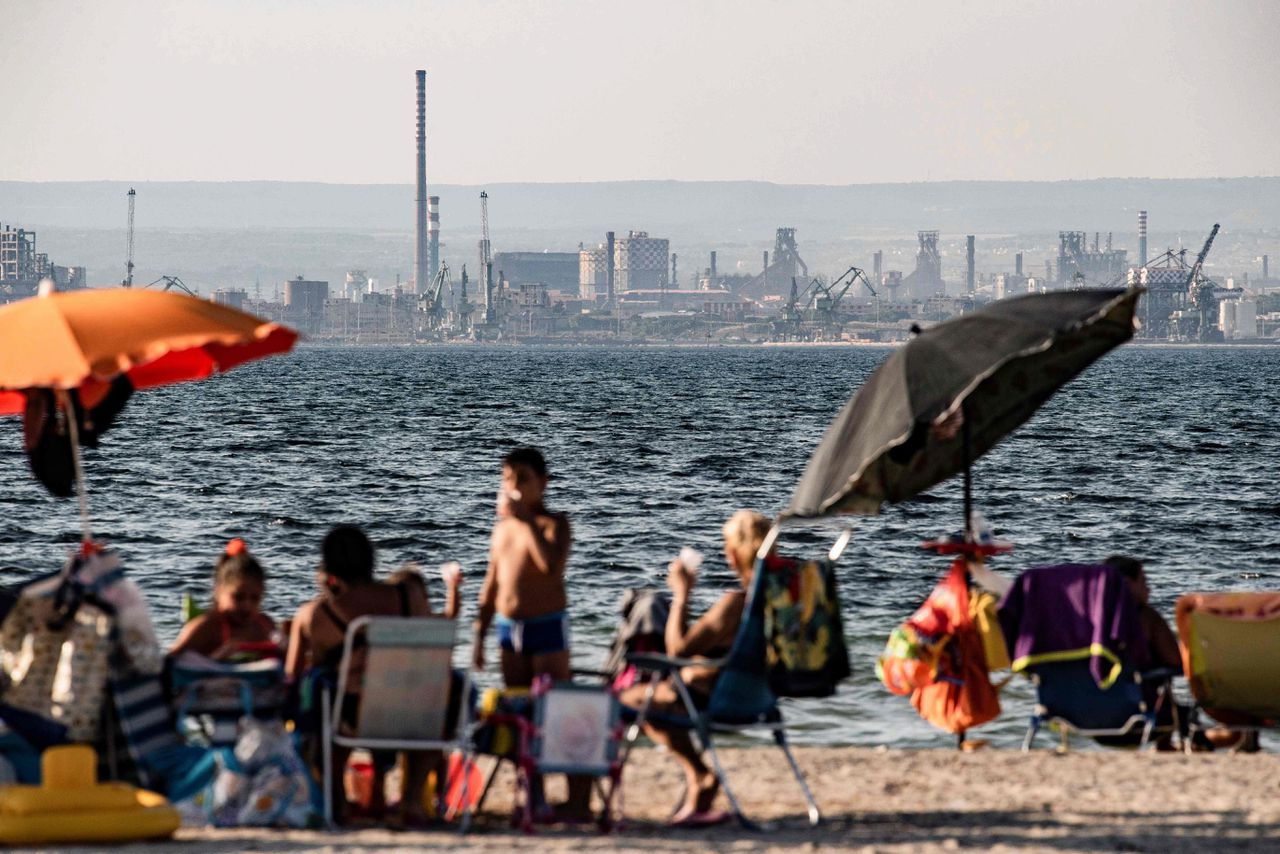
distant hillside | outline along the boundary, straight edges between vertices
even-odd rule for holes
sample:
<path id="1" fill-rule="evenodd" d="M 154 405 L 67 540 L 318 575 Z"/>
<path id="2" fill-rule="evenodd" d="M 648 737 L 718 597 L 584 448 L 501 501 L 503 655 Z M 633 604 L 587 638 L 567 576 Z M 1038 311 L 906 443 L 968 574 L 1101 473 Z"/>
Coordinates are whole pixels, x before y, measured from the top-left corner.
<path id="1" fill-rule="evenodd" d="M 850 231 L 892 233 L 932 228 L 969 233 L 1053 231 L 1065 229 L 1132 231 L 1137 209 L 1150 210 L 1153 228 L 1203 228 L 1215 221 L 1230 222 L 1238 229 L 1280 226 L 1280 178 L 1234 178 L 1215 180 L 1108 179 L 1060 182 L 957 182 L 836 186 L 785 185 L 745 182 L 641 182 L 554 184 L 436 185 L 429 192 L 440 195 L 444 229 L 476 230 L 479 221 L 478 193 L 489 190 L 494 235 L 502 231 L 570 231 L 590 237 L 610 227 L 617 231 L 639 228 L 697 239 L 770 231 L 778 225 L 795 225 L 817 241 L 848 236 Z M 411 231 L 414 192 L 411 185 L 353 185 L 268 182 L 204 183 L 137 183 L 139 228 L 306 228 Z M 124 223 L 127 184 L 118 182 L 21 183 L 0 181 L 0 221 L 69 228 L 117 228 Z"/>

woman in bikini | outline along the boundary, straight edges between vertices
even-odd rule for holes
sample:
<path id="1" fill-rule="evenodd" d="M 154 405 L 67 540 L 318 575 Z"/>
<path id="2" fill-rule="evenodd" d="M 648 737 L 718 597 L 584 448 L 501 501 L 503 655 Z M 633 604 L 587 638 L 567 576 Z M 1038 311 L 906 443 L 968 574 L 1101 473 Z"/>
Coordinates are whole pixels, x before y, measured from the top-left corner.
<path id="1" fill-rule="evenodd" d="M 293 621 L 286 665 L 286 678 L 296 685 L 314 669 L 325 669 L 335 674 L 341 658 L 346 631 L 351 622 L 362 616 L 429 617 L 432 613 L 423 582 L 402 577 L 393 583 L 377 581 L 374 576 L 375 553 L 372 544 L 358 528 L 342 525 L 331 530 L 322 543 L 322 561 L 316 577 L 323 593 L 299 607 Z M 403 820 L 408 824 L 420 824 L 427 820 L 422 794 L 433 757 L 421 752 L 408 753 L 402 801 Z M 347 692 L 343 698 L 340 726 L 351 732 L 355 729 L 364 664 L 362 649 L 355 648 L 348 673 Z M 379 818 L 385 813 L 384 784 L 386 772 L 394 765 L 395 753 L 375 751 L 373 796 L 369 809 L 370 817 Z M 333 758 L 335 779 L 341 780 L 351 751 L 334 746 Z M 335 793 L 335 815 L 345 817 L 349 810 L 340 785 Z"/>
<path id="2" fill-rule="evenodd" d="M 738 578 L 740 586 L 724 593 L 713 606 L 692 624 L 688 626 L 688 604 L 695 577 L 677 558 L 669 565 L 668 584 L 672 591 L 672 600 L 664 635 L 665 653 L 670 656 L 684 658 L 715 658 L 725 656 L 731 647 L 742 619 L 757 552 L 770 528 L 770 519 L 751 510 L 738 510 L 724 525 L 724 552 L 728 565 Z M 720 786 L 716 776 L 706 765 L 686 730 L 661 728 L 646 724 L 645 732 L 657 743 L 667 748 L 682 767 L 686 777 L 685 800 L 671 820 L 673 826 L 696 827 L 717 824 L 729 818 L 727 813 L 711 810 Z M 696 703 L 708 700 L 718 672 L 711 668 L 690 666 L 680 672 Z M 650 709 L 684 714 L 684 705 L 670 680 L 662 680 L 656 687 Z M 648 688 L 647 684 L 638 684 L 623 692 L 620 699 L 623 704 L 635 708 L 642 706 Z"/>

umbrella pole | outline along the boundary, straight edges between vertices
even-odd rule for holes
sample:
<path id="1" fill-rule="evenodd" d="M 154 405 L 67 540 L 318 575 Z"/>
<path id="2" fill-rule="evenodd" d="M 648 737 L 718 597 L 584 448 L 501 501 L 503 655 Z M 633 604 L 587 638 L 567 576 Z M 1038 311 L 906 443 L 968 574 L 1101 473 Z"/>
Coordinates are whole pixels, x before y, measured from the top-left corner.
<path id="1" fill-rule="evenodd" d="M 78 422 L 69 392 L 63 389 L 57 389 L 57 395 L 67 419 L 76 484 L 83 543 L 89 543 L 92 539 L 89 511 L 79 444 Z"/>
<path id="2" fill-rule="evenodd" d="M 964 525 L 963 529 L 966 542 L 972 542 L 974 537 L 972 526 L 973 509 L 972 503 L 971 451 L 969 417 L 962 406 L 962 455 L 964 468 L 963 473 L 963 497 Z"/>

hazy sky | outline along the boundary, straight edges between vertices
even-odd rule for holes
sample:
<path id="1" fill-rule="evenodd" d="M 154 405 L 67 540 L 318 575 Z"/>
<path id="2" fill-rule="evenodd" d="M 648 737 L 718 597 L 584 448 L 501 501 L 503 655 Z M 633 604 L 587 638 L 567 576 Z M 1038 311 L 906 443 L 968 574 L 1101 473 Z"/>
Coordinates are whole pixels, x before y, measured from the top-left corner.
<path id="1" fill-rule="evenodd" d="M 968 179 L 1058 179 L 1115 176 L 1182 177 L 1280 175 L 1280 2 L 1074 2 L 938 2 L 651 2 L 286 2 L 222 0 L 126 3 L 0 0 L 0 111 L 0 180 L 312 180 L 347 183 L 409 183 L 413 176 L 414 69 L 428 70 L 428 178 L 443 183 L 657 179 L 848 183 Z"/>

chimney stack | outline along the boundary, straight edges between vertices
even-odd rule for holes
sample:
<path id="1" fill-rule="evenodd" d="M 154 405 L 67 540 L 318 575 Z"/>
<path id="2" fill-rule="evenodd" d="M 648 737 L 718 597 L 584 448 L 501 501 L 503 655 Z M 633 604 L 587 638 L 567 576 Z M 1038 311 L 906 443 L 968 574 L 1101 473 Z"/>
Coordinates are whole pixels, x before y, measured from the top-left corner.
<path id="1" fill-rule="evenodd" d="M 1015 254 L 1015 272 L 1016 276 L 1021 277 L 1023 276 L 1023 253 L 1019 252 Z"/>
<path id="2" fill-rule="evenodd" d="M 1262 279 L 1265 281 L 1269 280 L 1269 256 L 1265 254 L 1262 257 Z"/>
<path id="3" fill-rule="evenodd" d="M 439 208 L 439 196 L 429 196 L 428 201 L 429 271 L 430 281 L 434 280 L 439 271 L 439 233 L 440 229 Z"/>
<path id="4" fill-rule="evenodd" d="M 606 311 L 612 311 L 614 304 L 615 264 L 615 232 L 609 230 L 606 234 L 606 261 L 607 279 L 606 284 L 607 292 Z"/>
<path id="5" fill-rule="evenodd" d="M 971 294 L 975 293 L 975 236 L 969 234 L 966 238 L 966 282 L 967 288 L 966 293 Z"/>
<path id="6" fill-rule="evenodd" d="M 414 293 L 419 295 L 426 292 L 430 272 L 427 231 L 428 224 L 425 165 L 425 70 L 416 70 L 416 140 L 417 144 L 416 161 L 416 217 L 415 240 Z"/>
<path id="7" fill-rule="evenodd" d="M 677 253 L 672 252 L 671 255 L 671 271 L 670 286 L 675 289 L 679 289 L 677 273 Z"/>
<path id="8" fill-rule="evenodd" d="M 709 273 L 712 285 L 714 286 L 715 281 L 717 277 L 717 253 L 715 249 L 710 252 L 710 264 Z"/>
<path id="9" fill-rule="evenodd" d="M 1146 267 L 1148 259 L 1148 216 L 1145 210 L 1138 211 L 1138 259 L 1140 267 Z"/>
<path id="10" fill-rule="evenodd" d="M 873 279 L 875 284 L 879 285 L 882 280 L 883 253 L 878 249 L 873 255 Z"/>

